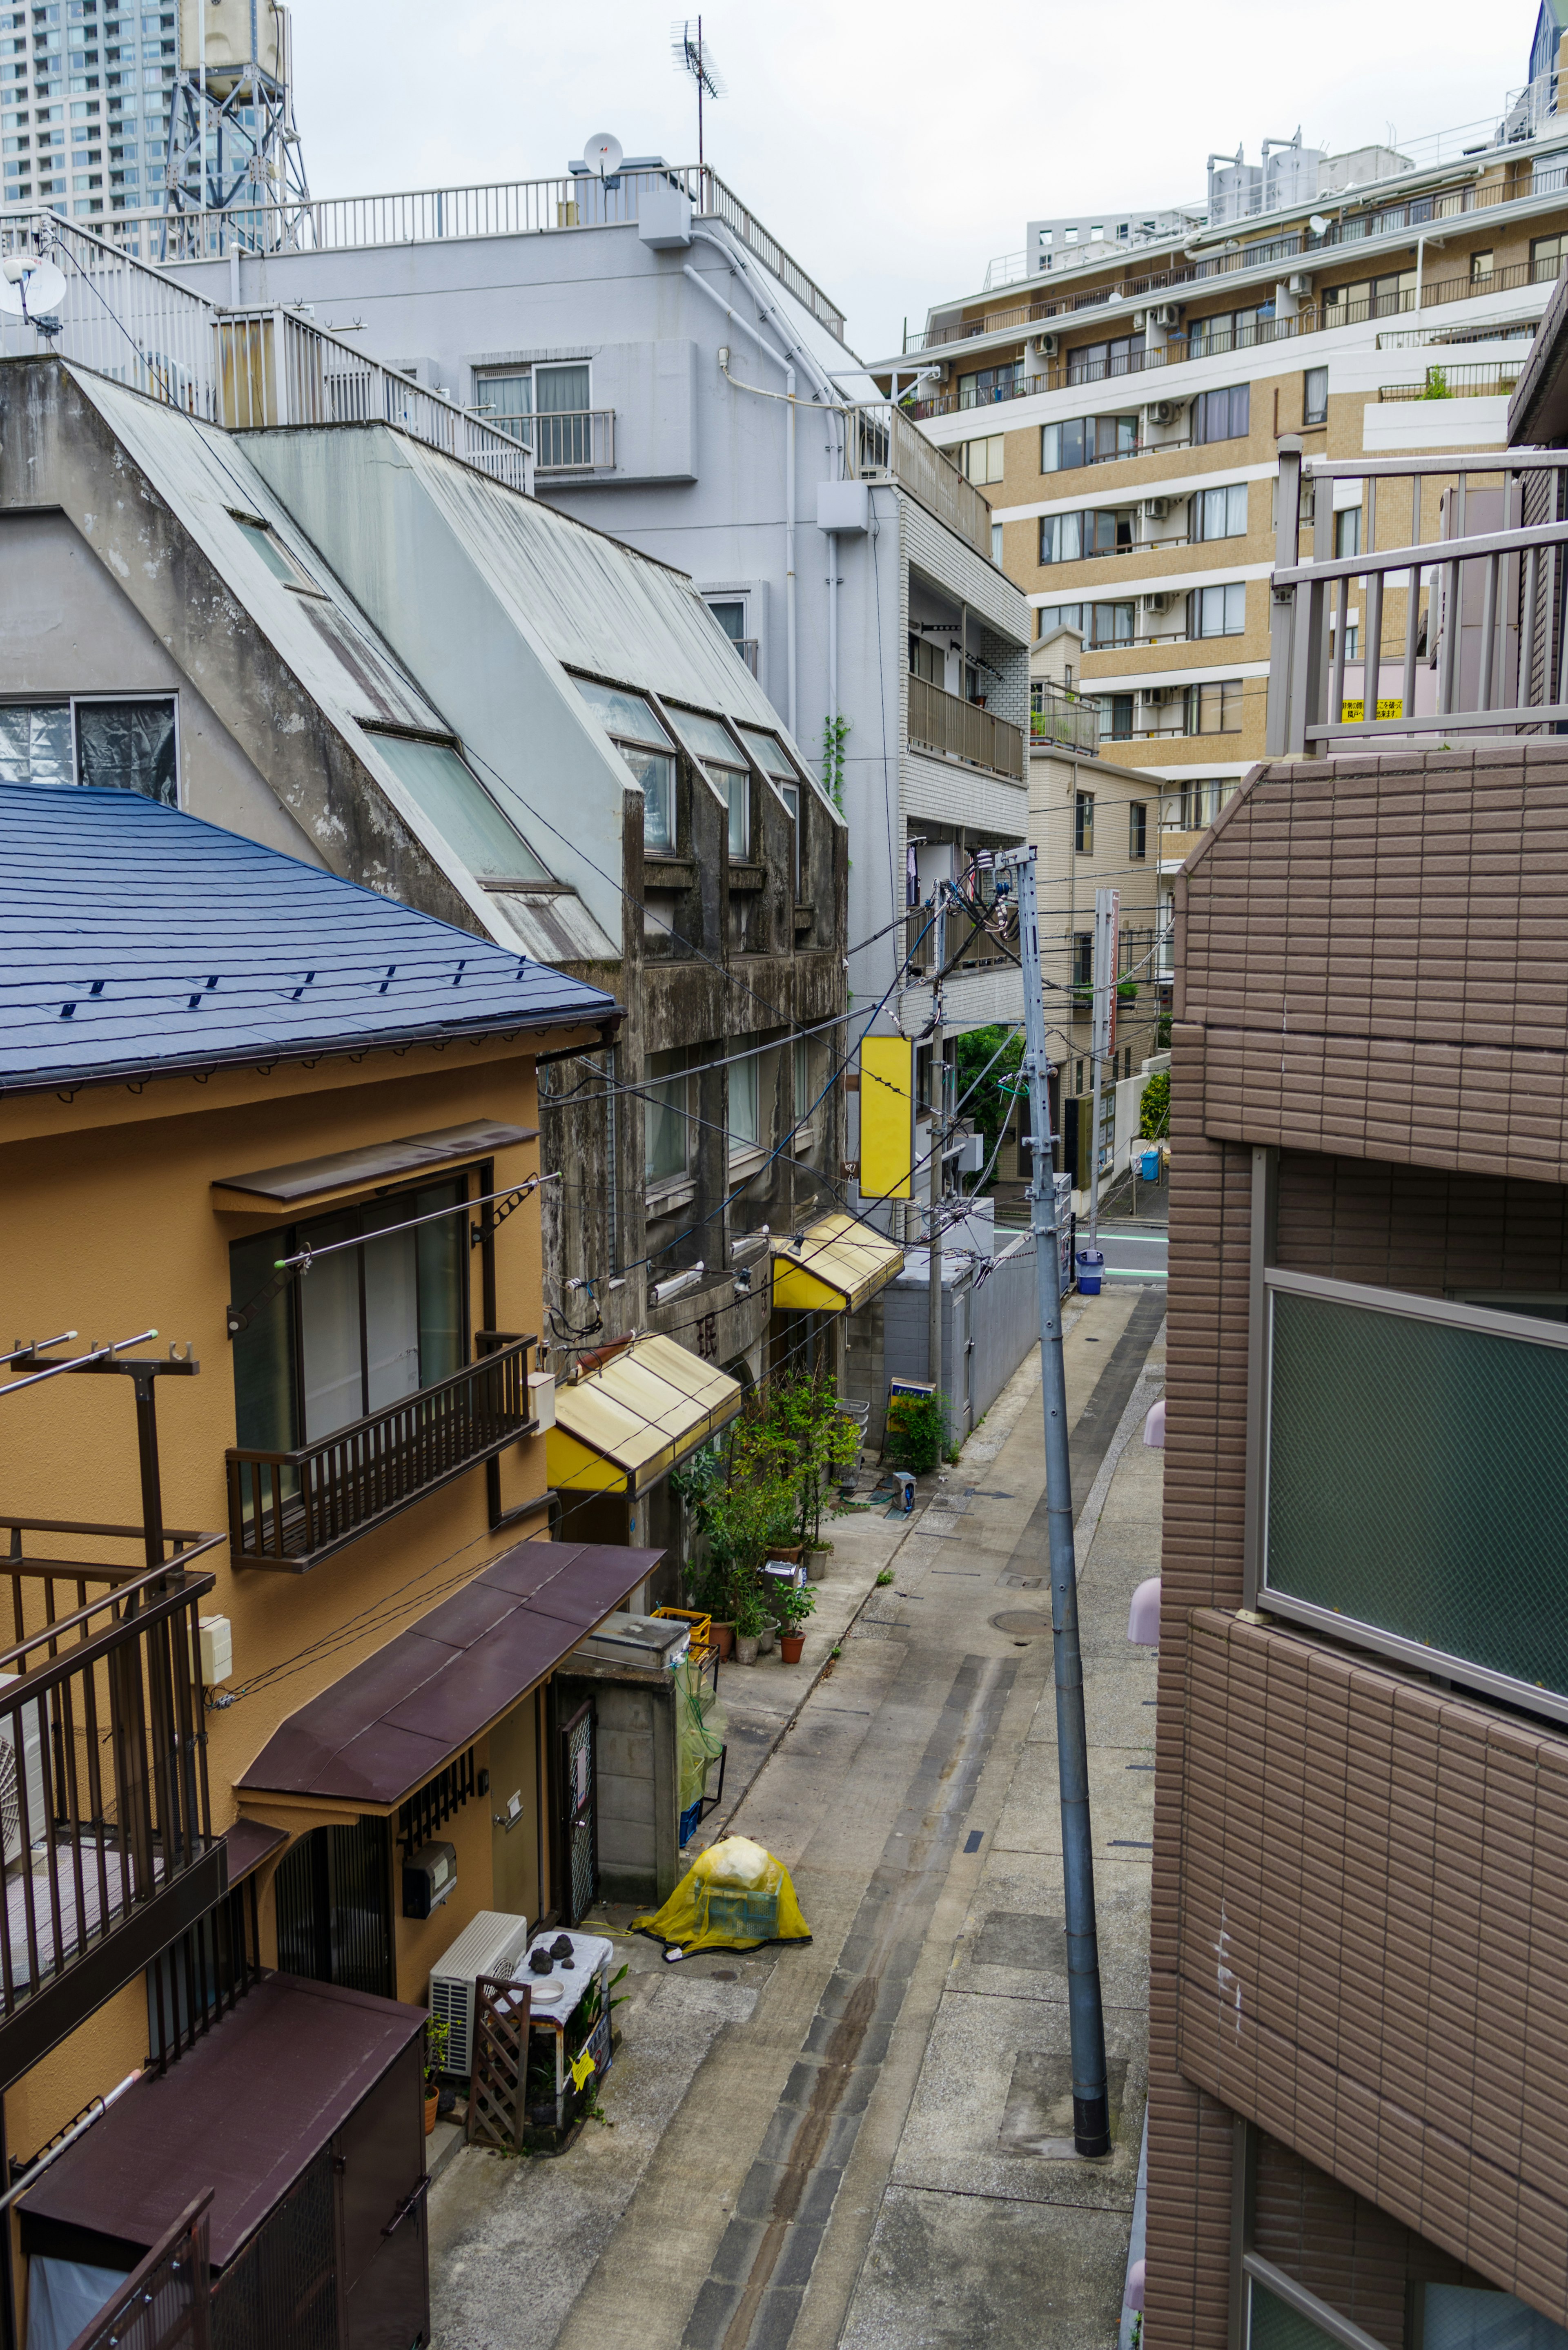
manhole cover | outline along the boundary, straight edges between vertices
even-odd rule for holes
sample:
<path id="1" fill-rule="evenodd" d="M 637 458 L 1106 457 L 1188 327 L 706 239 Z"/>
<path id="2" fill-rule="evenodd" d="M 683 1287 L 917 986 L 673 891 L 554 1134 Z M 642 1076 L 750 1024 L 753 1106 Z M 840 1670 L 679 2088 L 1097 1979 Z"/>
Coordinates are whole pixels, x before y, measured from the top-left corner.
<path id="1" fill-rule="evenodd" d="M 1051 1631 L 1051 1618 L 1033 1611 L 1012 1610 L 1000 1613 L 990 1619 L 993 1627 L 1014 1636 L 1036 1636 Z"/>

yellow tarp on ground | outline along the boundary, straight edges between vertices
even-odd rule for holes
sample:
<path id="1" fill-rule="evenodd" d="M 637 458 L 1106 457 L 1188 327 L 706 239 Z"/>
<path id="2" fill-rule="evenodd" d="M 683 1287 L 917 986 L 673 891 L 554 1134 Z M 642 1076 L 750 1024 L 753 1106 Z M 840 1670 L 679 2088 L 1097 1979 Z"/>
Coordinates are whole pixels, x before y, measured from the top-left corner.
<path id="1" fill-rule="evenodd" d="M 790 1240 L 773 1241 L 774 1305 L 780 1309 L 836 1313 L 856 1310 L 901 1271 L 905 1259 L 901 1248 L 851 1216 L 832 1214 Z"/>
<path id="2" fill-rule="evenodd" d="M 556 1425 L 546 1434 L 546 1460 L 552 1486 L 628 1492 L 636 1498 L 739 1413 L 743 1397 L 739 1383 L 666 1336 L 648 1333 L 581 1381 L 558 1387 L 555 1403 Z"/>
<path id="3" fill-rule="evenodd" d="M 810 1929 L 799 1908 L 788 1873 L 774 1856 L 749 1839 L 732 1835 L 701 1853 L 659 1912 L 632 1919 L 633 1930 L 645 1931 L 684 1953 L 705 1949 L 749 1949 L 769 1940 L 810 1939 Z"/>

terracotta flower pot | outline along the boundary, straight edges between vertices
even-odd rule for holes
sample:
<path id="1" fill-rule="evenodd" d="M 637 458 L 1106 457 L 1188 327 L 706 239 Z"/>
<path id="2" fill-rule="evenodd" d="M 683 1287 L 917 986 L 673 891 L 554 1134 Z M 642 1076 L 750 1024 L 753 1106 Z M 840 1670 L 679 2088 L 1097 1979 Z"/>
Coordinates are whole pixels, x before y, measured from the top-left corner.
<path id="1" fill-rule="evenodd" d="M 424 2130 L 427 2137 L 433 2132 L 437 2117 L 440 2097 L 439 2090 L 431 2089 L 424 2099 Z"/>
<path id="2" fill-rule="evenodd" d="M 732 1624 L 715 1620 L 711 1625 L 711 1634 L 717 1647 L 721 1660 L 728 1660 L 733 1653 L 734 1631 Z"/>
<path id="3" fill-rule="evenodd" d="M 759 1641 L 755 1636 L 743 1636 L 737 1634 L 735 1638 L 736 1662 L 743 1666 L 753 1666 L 757 1659 Z"/>
<path id="4" fill-rule="evenodd" d="M 798 1664 L 801 1660 L 805 1638 L 804 1632 L 794 1633 L 780 1633 L 780 1646 L 784 1662 L 787 1665 Z"/>
<path id="5" fill-rule="evenodd" d="M 797 1546 L 775 1546 L 771 1548 L 768 1555 L 770 1558 L 784 1563 L 796 1565 L 800 1563 L 803 1554 L 801 1547 Z"/>

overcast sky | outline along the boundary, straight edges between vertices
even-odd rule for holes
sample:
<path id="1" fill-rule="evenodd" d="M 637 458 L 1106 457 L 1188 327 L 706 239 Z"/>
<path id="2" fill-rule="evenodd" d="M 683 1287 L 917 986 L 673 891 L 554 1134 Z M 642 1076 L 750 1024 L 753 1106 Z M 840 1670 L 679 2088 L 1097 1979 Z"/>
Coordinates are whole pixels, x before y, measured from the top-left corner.
<path id="1" fill-rule="evenodd" d="M 1206 153 L 1293 134 L 1330 149 L 1417 137 L 1499 114 L 1505 92 L 1525 81 L 1536 0 L 1317 0 L 1310 14 L 1248 0 L 973 1 L 961 9 L 920 0 L 883 7 L 812 0 L 760 7 L 722 0 L 702 18 L 730 94 L 708 110 L 707 160 L 847 314 L 849 341 L 867 359 L 888 355 L 932 301 L 978 288 L 991 257 L 1021 250 L 1029 216 L 1173 203 L 1202 196 Z M 628 152 L 696 160 L 694 94 L 671 66 L 670 14 L 640 0 L 594 0 L 577 7 L 507 0 L 295 0 L 297 115 L 313 192 L 333 195 L 560 174 L 594 131 L 613 131 Z"/>

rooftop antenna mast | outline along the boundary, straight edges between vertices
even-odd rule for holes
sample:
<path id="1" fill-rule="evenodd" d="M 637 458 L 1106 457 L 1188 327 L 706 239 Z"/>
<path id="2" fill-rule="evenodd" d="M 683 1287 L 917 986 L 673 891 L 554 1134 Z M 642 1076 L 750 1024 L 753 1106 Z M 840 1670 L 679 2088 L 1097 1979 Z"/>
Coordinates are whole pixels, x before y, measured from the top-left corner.
<path id="1" fill-rule="evenodd" d="M 672 56 L 677 70 L 691 75 L 697 87 L 700 172 L 705 166 L 703 96 L 716 99 L 726 94 L 726 84 L 719 71 L 711 48 L 705 40 L 701 16 L 692 19 L 679 20 L 672 25 Z"/>

